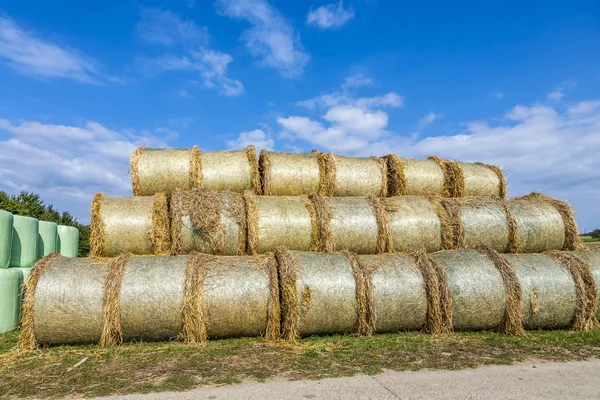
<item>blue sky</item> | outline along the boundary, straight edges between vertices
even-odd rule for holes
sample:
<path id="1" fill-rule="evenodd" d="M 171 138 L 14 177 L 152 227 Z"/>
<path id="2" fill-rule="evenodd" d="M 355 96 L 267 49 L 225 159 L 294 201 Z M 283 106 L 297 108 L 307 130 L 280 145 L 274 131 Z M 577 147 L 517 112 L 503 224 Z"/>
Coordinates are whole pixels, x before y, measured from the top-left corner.
<path id="1" fill-rule="evenodd" d="M 127 170 L 129 154 L 138 145 L 186 147 L 196 144 L 207 150 L 237 148 L 251 143 L 261 148 L 289 151 L 323 150 L 352 155 L 379 155 L 394 152 L 401 156 L 421 158 L 429 155 L 499 164 L 507 171 L 511 195 L 521 195 L 536 190 L 568 201 L 575 207 L 582 230 L 600 227 L 600 171 L 596 157 L 600 150 L 600 3 L 539 1 L 409 2 L 374 0 L 319 1 L 245 0 L 106 1 L 0 1 L 0 189 L 14 194 L 23 189 L 37 192 L 57 208 L 70 210 L 83 222 L 88 221 L 89 201 L 97 190 L 112 195 L 130 195 L 130 180 Z"/>

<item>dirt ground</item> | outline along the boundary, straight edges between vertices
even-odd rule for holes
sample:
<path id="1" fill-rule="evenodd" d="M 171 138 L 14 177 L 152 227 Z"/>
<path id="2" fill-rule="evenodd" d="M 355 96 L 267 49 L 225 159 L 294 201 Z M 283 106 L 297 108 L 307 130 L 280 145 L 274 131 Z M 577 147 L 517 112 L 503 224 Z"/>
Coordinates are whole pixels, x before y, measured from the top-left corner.
<path id="1" fill-rule="evenodd" d="M 454 371 L 432 371 L 400 372 L 386 371 L 382 374 L 371 376 L 361 375 L 353 377 L 334 378 L 312 381 L 272 381 L 264 383 L 252 383 L 222 387 L 197 389 L 181 393 L 163 393 L 114 397 L 107 397 L 102 399 L 152 400 L 157 399 L 171 400 L 204 399 L 216 400 L 243 399 L 395 399 L 426 399 L 431 400 L 451 398 L 462 399 L 534 399 L 597 398 L 600 391 L 600 359 L 586 361 L 563 363 L 543 362 L 519 364 L 510 366 L 491 366 L 474 369 Z"/>

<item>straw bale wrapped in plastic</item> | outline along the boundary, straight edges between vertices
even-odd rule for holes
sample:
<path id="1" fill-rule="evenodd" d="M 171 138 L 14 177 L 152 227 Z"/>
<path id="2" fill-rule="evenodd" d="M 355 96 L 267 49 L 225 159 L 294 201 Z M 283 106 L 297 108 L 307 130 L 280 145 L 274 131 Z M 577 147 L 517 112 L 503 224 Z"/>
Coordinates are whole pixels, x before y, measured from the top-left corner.
<path id="1" fill-rule="evenodd" d="M 66 257 L 78 257 L 79 249 L 79 232 L 78 228 L 71 226 L 58 225 L 57 230 L 57 242 L 56 251 L 62 255 Z"/>
<path id="2" fill-rule="evenodd" d="M 425 160 L 401 158 L 394 154 L 390 154 L 384 157 L 387 163 L 388 173 L 389 178 L 388 183 L 388 192 L 389 196 L 419 195 L 432 196 L 443 196 L 445 187 L 445 176 L 444 171 L 436 161 L 432 160 Z"/>
<path id="3" fill-rule="evenodd" d="M 260 152 L 259 164 L 259 168 L 263 192 L 264 195 L 285 196 L 306 195 L 319 193 L 321 184 L 321 171 L 324 167 L 319 156 L 319 152 L 299 153 L 271 152 L 264 149 Z"/>
<path id="4" fill-rule="evenodd" d="M 573 254 L 590 265 L 592 277 L 596 288 L 596 303 L 594 307 L 595 309 L 594 313 L 596 318 L 600 320 L 600 302 L 597 301 L 600 297 L 600 251 L 578 251 Z"/>
<path id="5" fill-rule="evenodd" d="M 198 188 L 191 191 L 185 192 L 177 190 L 171 198 L 171 233 L 172 241 L 171 250 L 172 254 L 185 254 L 195 251 L 210 254 L 233 255 L 243 255 L 246 250 L 246 215 L 243 197 L 240 193 L 228 192 L 217 192 L 202 188 Z"/>
<path id="6" fill-rule="evenodd" d="M 93 199 L 91 209 L 91 220 L 90 255 L 108 257 L 117 255 L 123 252 L 130 252 L 134 254 L 144 255 L 157 254 L 155 255 L 169 254 L 171 245 L 169 219 L 166 198 L 164 194 L 157 194 L 153 196 L 135 197 L 110 197 L 98 192 Z"/>
<path id="7" fill-rule="evenodd" d="M 38 253 L 37 249 L 38 241 L 38 220 L 30 217 L 15 215 L 13 219 L 13 226 L 10 267 L 32 267 L 38 259 Z"/>
<path id="8" fill-rule="evenodd" d="M 373 331 L 378 333 L 395 332 L 423 329 L 428 315 L 428 299 L 425 282 L 422 274 L 416 265 L 413 257 L 406 255 L 399 255 L 387 254 L 385 255 L 368 255 L 358 256 L 358 261 L 365 274 L 367 281 L 368 321 L 372 326 Z"/>
<path id="9" fill-rule="evenodd" d="M 391 250 L 398 252 L 409 252 L 423 248 L 428 252 L 435 252 L 451 246 L 451 238 L 447 235 L 451 234 L 451 225 L 446 211 L 437 199 L 420 196 L 398 196 L 390 198 L 380 199 L 388 215 L 391 239 Z"/>
<path id="10" fill-rule="evenodd" d="M 379 200 L 374 198 L 348 197 L 331 198 L 315 195 L 311 197 L 315 208 L 318 224 L 318 239 L 316 247 L 316 251 L 329 252 L 346 250 L 361 254 L 375 254 L 389 251 L 390 234 L 389 223 L 384 209 Z"/>
<path id="11" fill-rule="evenodd" d="M 505 286 L 502 276 L 494 264 L 490 259 L 476 251 L 446 251 L 433 254 L 430 256 L 444 268 L 453 298 L 453 330 L 477 330 L 496 329 L 501 326 L 506 310 Z"/>
<path id="12" fill-rule="evenodd" d="M 582 246 L 579 241 L 579 233 L 572 208 L 566 203 L 538 193 L 534 193 L 518 198 L 512 199 L 506 202 L 507 209 L 516 224 L 518 235 L 516 239 L 515 252 L 532 253 L 558 249 L 567 250 L 579 250 Z"/>
<path id="13" fill-rule="evenodd" d="M 280 327 L 279 293 L 276 263 L 272 254 L 261 257 L 221 257 L 205 255 L 133 257 L 126 253 L 117 257 L 99 262 L 88 259 L 74 259 L 51 255 L 40 261 L 34 269 L 27 285 L 23 319 L 23 333 L 19 343 L 25 348 L 33 348 L 40 344 L 60 344 L 98 342 L 102 345 L 114 345 L 126 340 L 165 340 L 179 338 L 192 343 L 202 342 L 207 338 L 214 338 L 264 335 L 267 339 L 278 339 Z"/>
<path id="14" fill-rule="evenodd" d="M 21 285 L 23 281 L 21 272 L 16 268 L 4 269 L 0 269 L 0 334 L 16 329 L 19 324 L 20 308 L 20 295 Z"/>
<path id="15" fill-rule="evenodd" d="M 542 254 L 508 254 L 503 255 L 515 268 L 522 289 L 523 299 L 522 308 L 524 319 L 523 324 L 526 329 L 553 329 L 570 327 L 575 316 L 578 301 L 574 282 L 568 271 L 557 261 L 553 260 L 550 256 Z"/>
<path id="16" fill-rule="evenodd" d="M 8 268 L 10 264 L 11 256 L 11 252 L 13 229 L 13 215 L 6 211 L 0 209 L 0 268 Z"/>
<path id="17" fill-rule="evenodd" d="M 305 196 L 282 197 L 268 196 L 255 196 L 248 192 L 244 195 L 248 220 L 248 254 L 259 254 L 276 250 L 277 247 L 282 246 L 292 250 L 308 251 L 315 248 L 318 238 L 318 225 L 314 204 Z"/>
<path id="18" fill-rule="evenodd" d="M 39 221 L 38 226 L 38 242 L 37 246 L 38 252 L 38 259 L 40 259 L 51 253 L 57 252 L 58 234 L 58 225 L 53 222 L 43 221 Z"/>
<path id="19" fill-rule="evenodd" d="M 259 194 L 260 188 L 256 151 L 253 146 L 249 146 L 244 150 L 208 152 L 202 152 L 197 146 L 190 149 L 149 149 L 143 146 L 132 153 L 130 167 L 132 179 L 133 192 L 135 196 L 151 196 L 161 192 L 169 196 L 177 189 L 188 190 L 198 187 L 204 187 L 215 190 L 231 191 L 240 193 L 246 190 L 252 190 Z"/>
<path id="20" fill-rule="evenodd" d="M 282 335 L 285 340 L 294 341 L 297 337 L 319 334 L 350 333 L 363 333 L 367 329 L 366 288 L 364 275 L 351 254 L 330 254 L 290 251 L 281 247 L 275 254 L 279 265 L 282 314 Z"/>
<path id="21" fill-rule="evenodd" d="M 494 197 L 502 199 L 506 196 L 507 188 L 502 170 L 496 166 L 480 163 L 467 163 L 447 160 L 437 157 L 429 157 L 429 160 L 435 161 L 444 172 L 444 191 L 440 194 L 444 197 L 458 197 L 473 196 Z"/>

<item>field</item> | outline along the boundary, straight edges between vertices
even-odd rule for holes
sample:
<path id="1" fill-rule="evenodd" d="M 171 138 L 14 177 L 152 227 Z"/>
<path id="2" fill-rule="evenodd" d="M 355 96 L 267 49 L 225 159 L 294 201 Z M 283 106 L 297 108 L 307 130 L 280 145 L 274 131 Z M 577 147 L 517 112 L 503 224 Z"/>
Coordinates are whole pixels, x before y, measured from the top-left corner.
<path id="1" fill-rule="evenodd" d="M 569 361 L 600 357 L 600 329 L 590 332 L 552 331 L 534 331 L 521 338 L 488 332 L 460 333 L 444 336 L 435 336 L 417 333 L 382 334 L 371 337 L 356 337 L 340 335 L 302 339 L 297 345 L 269 342 L 259 339 L 237 339 L 209 341 L 206 347 L 190 347 L 178 342 L 164 343 L 131 343 L 118 347 L 103 349 L 93 345 L 52 347 L 31 351 L 20 351 L 16 349 L 17 332 L 0 336 L 0 392 L 11 398 L 53 398 L 67 396 L 98 396 L 116 394 L 188 390 L 196 387 L 231 384 L 246 381 L 262 381 L 274 378 L 289 379 L 313 379 L 360 374 L 377 374 L 383 370 L 458 369 L 494 364 L 508 364 L 528 360 Z"/>
<path id="2" fill-rule="evenodd" d="M 599 242 L 599 240 L 590 236 L 580 236 L 581 241 L 584 243 L 590 243 Z"/>

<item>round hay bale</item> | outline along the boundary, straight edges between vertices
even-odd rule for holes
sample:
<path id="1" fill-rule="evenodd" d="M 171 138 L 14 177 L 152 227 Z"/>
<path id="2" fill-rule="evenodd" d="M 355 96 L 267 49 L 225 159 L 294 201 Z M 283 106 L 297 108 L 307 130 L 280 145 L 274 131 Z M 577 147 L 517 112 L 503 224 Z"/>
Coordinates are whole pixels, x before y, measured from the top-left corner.
<path id="1" fill-rule="evenodd" d="M 291 250 L 309 251 L 316 246 L 318 230 L 314 206 L 307 196 L 283 197 L 255 196 L 248 192 L 245 196 L 248 216 L 248 254 L 260 254 L 275 250 L 278 246 L 283 246 Z"/>
<path id="2" fill-rule="evenodd" d="M 132 257 L 124 268 L 121 284 L 119 303 L 119 308 L 123 340 L 147 340 L 152 341 L 176 339 L 180 333 L 182 326 L 182 312 L 184 297 L 185 274 L 187 257 Z"/>
<path id="3" fill-rule="evenodd" d="M 201 263 L 206 270 L 203 287 L 202 300 L 206 330 L 208 338 L 219 338 L 263 336 L 267 339 L 274 340 L 279 338 L 280 328 L 280 314 L 279 291 L 277 273 L 277 265 L 273 255 L 269 253 L 261 257 L 210 257 Z"/>
<path id="4" fill-rule="evenodd" d="M 558 244 L 559 238 L 558 232 L 554 234 L 554 240 L 551 248 L 548 243 L 546 250 L 535 250 L 540 251 L 559 249 L 566 250 L 582 250 L 586 247 L 579 241 L 579 230 L 575 218 L 575 213 L 568 203 L 542 194 L 537 192 L 512 200 L 518 204 L 523 204 L 517 200 L 526 200 L 536 204 L 540 204 L 538 207 L 543 207 L 541 203 L 547 203 L 544 208 L 547 215 L 546 225 L 554 224 L 556 230 L 560 229 L 564 238 L 564 243 L 561 245 Z M 557 211 L 563 222 L 562 227 L 558 220 Z M 543 232 L 546 236 L 551 235 L 551 231 Z M 554 211 L 548 211 L 550 206 Z M 523 228 L 527 229 L 527 226 Z"/>
<path id="5" fill-rule="evenodd" d="M 504 198 L 506 194 L 506 184 L 501 170 L 497 167 L 479 163 L 471 163 L 457 162 L 458 166 L 462 171 L 462 175 L 464 178 L 464 189 L 463 196 L 486 196 Z"/>
<path id="6" fill-rule="evenodd" d="M 171 199 L 171 254 L 185 254 L 195 251 L 209 254 L 232 255 L 243 255 L 246 250 L 246 215 L 244 201 L 241 194 L 232 192 L 217 192 L 202 188 L 198 188 L 187 192 L 176 190 Z"/>
<path id="7" fill-rule="evenodd" d="M 43 221 L 39 221 L 38 226 L 38 242 L 37 246 L 38 254 L 38 260 L 52 253 L 57 252 L 58 229 L 58 225 L 53 222 Z"/>
<path id="8" fill-rule="evenodd" d="M 8 268 L 10 264 L 11 256 L 11 252 L 13 229 L 13 214 L 3 210 L 0 210 L 0 268 Z"/>
<path id="9" fill-rule="evenodd" d="M 442 231 L 444 227 L 447 231 L 451 227 L 441 223 L 442 219 L 447 223 L 447 219 L 440 218 L 439 209 L 435 204 L 439 204 L 425 197 L 417 196 L 398 196 L 381 200 L 389 217 L 392 241 L 392 251 L 399 252 L 409 252 L 423 248 L 428 252 L 433 252 L 442 250 Z M 440 212 L 444 213 L 443 208 Z"/>
<path id="10" fill-rule="evenodd" d="M 23 310 L 23 332 L 20 339 L 21 347 L 28 348 L 33 348 L 40 344 L 61 344 L 96 343 L 100 340 L 102 331 L 104 282 L 107 269 L 105 265 L 88 258 L 74 258 L 64 257 L 53 254 L 37 262 L 27 282 Z"/>
<path id="11" fill-rule="evenodd" d="M 317 154 L 313 152 L 307 153 L 296 153 L 270 152 L 265 149 L 260 152 L 259 164 L 259 168 L 263 191 L 263 195 L 285 196 L 306 195 L 318 193 L 320 185 L 320 168 Z"/>
<path id="12" fill-rule="evenodd" d="M 341 156 L 336 156 L 333 156 L 333 165 L 328 168 L 333 168 L 335 172 L 334 178 L 333 191 L 332 195 L 337 197 L 358 196 L 387 197 L 387 169 L 386 160 L 379 158 L 365 158 Z"/>
<path id="13" fill-rule="evenodd" d="M 264 336 L 268 339 L 278 339 L 280 330 L 280 313 L 277 265 L 272 253 L 261 257 L 232 257 L 200 255 L 195 253 L 189 256 L 161 257 L 131 257 L 127 253 L 100 263 L 88 258 L 82 259 L 66 258 L 54 254 L 45 258 L 36 265 L 27 284 L 23 321 L 22 348 L 33 348 L 39 344 L 61 344 L 99 342 L 103 345 L 115 345 L 124 340 L 164 340 L 182 337 L 188 341 L 190 335 L 197 338 L 255 336 Z"/>
<path id="14" fill-rule="evenodd" d="M 78 228 L 72 226 L 58 225 L 57 229 L 57 233 L 56 252 L 57 252 L 66 257 L 78 257 L 79 253 L 79 232 Z"/>
<path id="15" fill-rule="evenodd" d="M 201 173 L 201 182 L 199 186 L 217 191 L 228 191 L 242 193 L 247 190 L 250 190 L 257 194 L 261 194 L 260 180 L 255 146 L 249 146 L 243 150 L 233 150 L 209 152 L 202 152 Z"/>
<path id="16" fill-rule="evenodd" d="M 165 193 L 168 197 L 176 189 L 188 190 L 200 186 L 202 178 L 202 153 L 196 145 L 190 149 L 151 149 L 144 147 L 138 148 L 131 154 L 130 171 L 132 179 L 133 195 L 138 196 L 152 196 L 158 193 Z"/>
<path id="17" fill-rule="evenodd" d="M 487 246 L 499 252 L 507 252 L 512 249 L 516 240 L 517 230 L 515 222 L 507 211 L 504 202 L 483 198 L 464 198 L 445 199 L 442 203 L 451 216 L 454 242 L 453 249 L 471 249 L 481 246 Z"/>
<path id="18" fill-rule="evenodd" d="M 282 338 L 292 342 L 296 337 L 323 334 L 347 333 L 358 332 L 359 328 L 359 297 L 361 304 L 365 302 L 365 293 L 358 290 L 357 280 L 363 279 L 362 275 L 357 274 L 347 255 L 288 251 L 287 249 L 280 249 L 276 253 L 280 274 L 280 290 L 282 302 Z M 364 314 L 361 319 L 367 319 Z"/>
<path id="19" fill-rule="evenodd" d="M 346 250 L 361 254 L 375 254 L 382 248 L 379 239 L 379 228 L 377 214 L 373 202 L 369 199 L 358 197 L 330 198 L 319 196 L 311 196 L 317 214 L 320 239 L 317 247 L 317 251 L 329 252 Z"/>
<path id="20" fill-rule="evenodd" d="M 526 329 L 554 329 L 570 327 L 575 315 L 578 301 L 574 281 L 570 275 L 561 264 L 547 255 L 541 254 L 507 254 L 503 256 L 514 266 L 522 288 L 523 300 L 522 307 L 524 320 L 523 324 Z"/>
<path id="21" fill-rule="evenodd" d="M 392 153 L 384 157 L 387 161 L 388 177 L 388 192 L 389 196 L 419 195 L 426 195 L 441 196 L 444 192 L 445 175 L 443 170 L 438 163 L 432 160 L 425 160 L 400 158 Z"/>
<path id="22" fill-rule="evenodd" d="M 373 330 L 378 333 L 407 331 L 412 330 L 419 330 L 426 324 L 428 301 L 423 276 L 417 267 L 413 258 L 406 255 L 366 255 L 358 257 L 359 264 L 364 269 L 371 293 L 368 293 L 368 297 L 372 298 L 373 306 L 372 312 Z"/>
<path id="23" fill-rule="evenodd" d="M 32 267 L 38 259 L 38 252 L 37 248 L 38 242 L 38 220 L 30 217 L 15 215 L 13 218 L 13 226 L 11 250 L 10 267 Z"/>
<path id="24" fill-rule="evenodd" d="M 445 271 L 452 295 L 453 301 L 453 330 L 475 330 L 496 329 L 501 325 L 505 314 L 506 304 L 505 288 L 502 276 L 492 261 L 483 255 L 475 251 L 446 251 L 433 254 L 430 256 L 440 264 Z"/>
<path id="25" fill-rule="evenodd" d="M 170 240 L 170 231 L 166 196 L 160 193 L 153 196 L 135 197 L 108 197 L 99 192 L 92 201 L 91 216 L 90 256 L 101 257 L 109 257 L 125 252 L 142 255 L 148 255 L 152 254 L 161 255 L 169 254 L 171 245 Z"/>
<path id="26" fill-rule="evenodd" d="M 558 250 L 563 249 L 566 239 L 566 231 L 564 221 L 559 211 L 551 204 L 541 199 L 537 199 L 533 197 L 522 197 L 506 201 L 506 206 L 509 213 L 514 219 L 518 233 L 516 239 L 518 244 L 516 246 L 517 252 L 526 253 L 537 253 L 552 250 Z"/>
<path id="27" fill-rule="evenodd" d="M 593 279 L 595 284 L 596 290 L 596 298 L 600 300 L 600 253 L 597 249 L 597 251 L 578 251 L 573 253 L 573 254 L 591 265 L 591 271 Z M 595 317 L 600 320 L 600 303 L 596 299 L 595 312 Z"/>
<path id="28" fill-rule="evenodd" d="M 256 193 L 260 193 L 260 181 L 255 147 L 249 146 L 243 150 L 229 151 L 203 152 L 196 146 L 190 149 L 149 149 L 143 146 L 132 153 L 130 167 L 132 179 L 133 192 L 135 196 L 151 196 L 161 192 L 169 196 L 177 189 L 188 190 L 198 187 L 204 187 L 215 190 L 233 191 L 241 193 L 245 190 L 252 190 Z"/>

